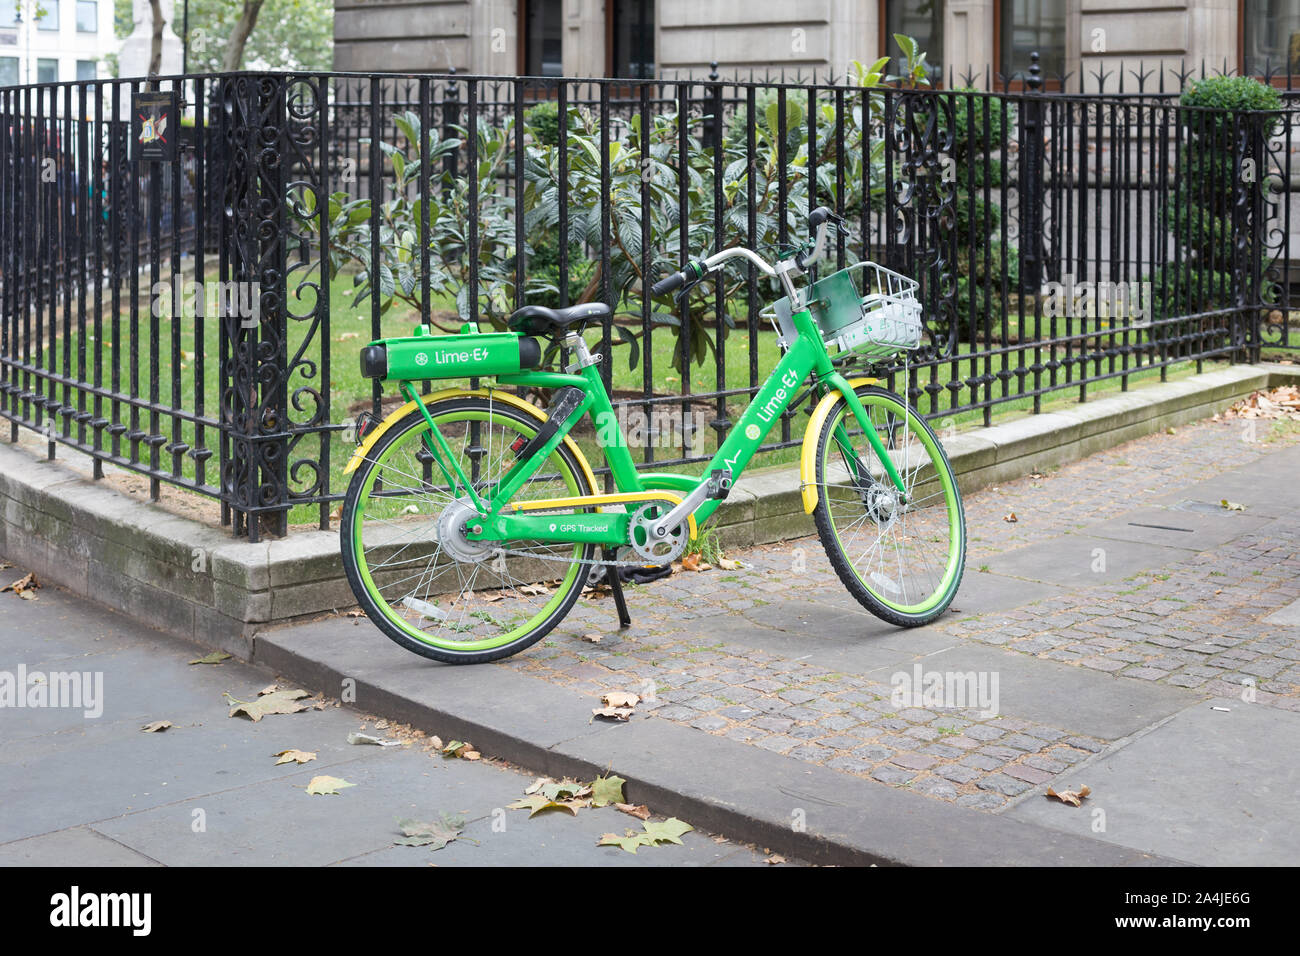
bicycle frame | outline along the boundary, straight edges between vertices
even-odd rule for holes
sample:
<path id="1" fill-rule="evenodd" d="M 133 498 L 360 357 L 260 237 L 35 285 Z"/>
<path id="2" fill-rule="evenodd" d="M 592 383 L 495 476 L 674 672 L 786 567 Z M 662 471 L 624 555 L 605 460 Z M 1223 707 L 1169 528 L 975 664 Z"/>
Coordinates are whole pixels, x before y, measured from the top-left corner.
<path id="1" fill-rule="evenodd" d="M 425 443 L 450 487 L 461 486 L 483 518 L 468 529 L 468 540 L 498 541 L 527 540 L 587 543 L 615 546 L 627 543 L 630 514 L 595 510 L 560 516 L 527 512 L 573 508 L 598 508 L 605 504 L 663 499 L 678 504 L 705 484 L 715 470 L 725 471 L 737 479 L 807 379 L 815 375 L 819 392 L 841 394 L 895 487 L 906 499 L 905 485 L 850 383 L 834 368 L 810 312 L 806 308 L 792 316 L 798 335 L 700 475 L 639 472 L 622 430 L 598 428 L 598 434 L 613 434 L 602 450 L 619 493 L 512 503 L 511 498 L 540 468 L 585 414 L 597 424 L 613 421 L 614 410 L 594 362 L 571 373 L 532 371 L 496 376 L 501 384 L 544 388 L 575 387 L 583 391 L 583 400 L 542 447 L 518 462 L 493 486 L 486 501 L 466 476 L 411 382 L 400 382 L 402 394 L 420 409 L 429 427 Z M 708 497 L 688 513 L 692 534 L 709 519 L 722 501 Z M 842 424 L 836 435 L 855 471 L 859 465 Z"/>

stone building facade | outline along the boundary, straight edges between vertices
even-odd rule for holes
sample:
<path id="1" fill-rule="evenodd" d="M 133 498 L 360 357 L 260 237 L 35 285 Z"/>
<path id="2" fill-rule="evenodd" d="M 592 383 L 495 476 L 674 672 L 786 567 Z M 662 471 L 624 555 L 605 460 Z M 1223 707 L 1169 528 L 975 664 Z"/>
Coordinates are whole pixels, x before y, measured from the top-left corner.
<path id="1" fill-rule="evenodd" d="M 444 72 L 451 67 L 478 74 L 596 76 L 707 75 L 715 61 L 722 76 L 767 72 L 841 74 L 852 60 L 866 61 L 897 52 L 889 38 L 896 32 L 915 36 L 942 71 L 944 82 L 973 70 L 982 86 L 986 70 L 1011 76 L 1027 68 L 1030 50 L 1039 50 L 1048 73 L 1067 72 L 1074 90 L 1082 73 L 1086 88 L 1095 87 L 1094 73 L 1123 63 L 1170 71 L 1184 63 L 1260 73 L 1265 60 L 1284 69 L 1288 56 L 1300 73 L 1300 0 L 335 0 L 336 70 Z"/>

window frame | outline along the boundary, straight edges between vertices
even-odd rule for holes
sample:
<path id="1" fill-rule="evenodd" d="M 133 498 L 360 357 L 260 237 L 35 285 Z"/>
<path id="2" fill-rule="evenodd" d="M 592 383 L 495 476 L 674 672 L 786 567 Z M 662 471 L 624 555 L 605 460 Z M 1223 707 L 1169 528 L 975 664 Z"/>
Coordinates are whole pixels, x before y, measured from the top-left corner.
<path id="1" fill-rule="evenodd" d="M 898 54 L 893 53 L 890 46 L 893 36 L 888 24 L 888 8 L 890 0 L 878 0 L 878 26 L 877 31 L 879 35 L 878 57 L 890 56 L 891 60 Z M 940 63 L 937 75 L 937 82 L 932 80 L 931 89 L 944 89 L 948 80 L 946 64 Z M 946 22 L 948 0 L 943 0 L 945 8 L 944 18 Z M 922 48 L 921 53 L 930 52 Z M 954 82 L 959 82 L 961 78 L 955 78 Z"/>
<path id="2" fill-rule="evenodd" d="M 40 4 L 47 10 L 47 15 L 36 21 L 36 27 L 38 31 L 51 32 L 59 32 L 61 28 L 61 21 L 60 0 L 45 0 Z M 47 26 L 51 21 L 51 12 L 53 25 Z"/>
<path id="3" fill-rule="evenodd" d="M 993 4 L 994 11 L 993 24 L 993 68 L 992 75 L 995 89 L 1004 89 L 1011 92 L 1022 92 L 1028 89 L 1027 81 L 1020 79 L 1011 80 L 1003 73 L 1002 62 L 1003 9 L 1009 3 L 1014 3 L 1014 0 L 996 0 Z M 1062 92 L 1062 83 L 1060 78 L 1043 72 L 1040 90 L 1044 92 Z M 1066 36 L 1063 40 L 1062 57 L 1068 63 L 1068 49 L 1069 13 L 1067 8 Z"/>
<path id="4" fill-rule="evenodd" d="M 99 0 L 75 0 L 74 9 L 77 33 L 89 35 L 99 33 Z M 83 29 L 81 22 L 81 9 L 83 4 L 89 6 L 93 11 L 91 28 L 87 29 Z"/>
<path id="5" fill-rule="evenodd" d="M 1247 72 L 1246 55 L 1247 18 L 1246 7 L 1247 0 L 1237 0 L 1237 71 L 1239 75 L 1250 76 L 1265 83 L 1263 72 Z M 1271 85 L 1280 89 L 1290 89 L 1300 77 L 1300 71 L 1291 71 L 1289 61 L 1284 64 L 1287 68 L 1276 73 L 1267 81 Z M 1292 78 L 1292 83 L 1288 85 L 1288 76 Z"/>
<path id="6" fill-rule="evenodd" d="M 35 67 L 36 83 L 40 84 L 59 83 L 59 59 L 56 57 L 39 57 L 35 59 Z M 49 64 L 52 63 L 54 70 L 54 78 L 51 80 L 42 79 L 41 74 L 42 64 Z"/>

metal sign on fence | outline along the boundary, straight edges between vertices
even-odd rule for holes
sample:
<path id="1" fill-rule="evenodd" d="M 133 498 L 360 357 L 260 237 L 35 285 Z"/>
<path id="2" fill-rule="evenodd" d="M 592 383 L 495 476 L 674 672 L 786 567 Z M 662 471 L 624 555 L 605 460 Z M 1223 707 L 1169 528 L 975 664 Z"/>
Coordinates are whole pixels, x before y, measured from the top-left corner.
<path id="1" fill-rule="evenodd" d="M 133 93 L 131 115 L 133 147 L 133 159 L 137 162 L 174 162 L 177 158 L 177 144 L 179 135 L 178 95 L 174 92 Z"/>

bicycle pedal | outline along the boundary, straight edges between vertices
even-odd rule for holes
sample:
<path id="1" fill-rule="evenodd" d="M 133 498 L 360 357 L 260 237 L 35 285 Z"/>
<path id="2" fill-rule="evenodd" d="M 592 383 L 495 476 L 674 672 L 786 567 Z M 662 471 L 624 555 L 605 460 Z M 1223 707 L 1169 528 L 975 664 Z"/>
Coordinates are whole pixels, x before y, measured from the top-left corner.
<path id="1" fill-rule="evenodd" d="M 714 469 L 711 473 L 706 486 L 708 500 L 725 500 L 728 496 L 733 484 L 733 479 L 731 471 L 726 469 Z"/>

